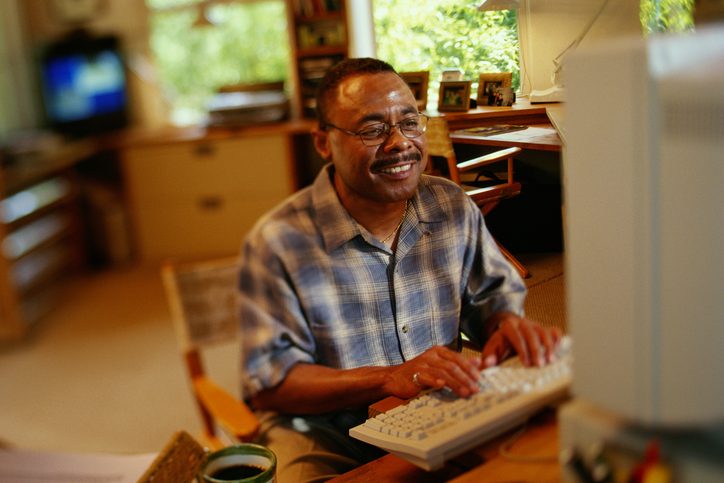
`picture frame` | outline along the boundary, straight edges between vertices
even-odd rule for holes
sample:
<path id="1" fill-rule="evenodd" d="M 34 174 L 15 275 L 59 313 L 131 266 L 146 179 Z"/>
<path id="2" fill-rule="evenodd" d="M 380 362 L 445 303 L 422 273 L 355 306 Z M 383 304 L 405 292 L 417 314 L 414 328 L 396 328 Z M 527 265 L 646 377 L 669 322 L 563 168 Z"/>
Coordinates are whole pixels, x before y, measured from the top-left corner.
<path id="1" fill-rule="evenodd" d="M 417 108 L 421 111 L 426 109 L 428 100 L 429 75 L 429 71 L 419 71 L 415 72 L 400 72 L 401 77 L 405 80 L 412 91 L 417 103 Z"/>
<path id="2" fill-rule="evenodd" d="M 512 73 L 480 73 L 479 75 L 477 100 L 478 106 L 492 105 L 494 104 L 489 104 L 489 99 L 494 93 L 493 89 L 498 88 L 510 88 L 512 84 Z"/>
<path id="3" fill-rule="evenodd" d="M 438 104 L 438 111 L 442 112 L 449 111 L 460 111 L 464 112 L 469 110 L 470 103 L 471 81 L 444 81 L 440 83 L 440 88 Z"/>

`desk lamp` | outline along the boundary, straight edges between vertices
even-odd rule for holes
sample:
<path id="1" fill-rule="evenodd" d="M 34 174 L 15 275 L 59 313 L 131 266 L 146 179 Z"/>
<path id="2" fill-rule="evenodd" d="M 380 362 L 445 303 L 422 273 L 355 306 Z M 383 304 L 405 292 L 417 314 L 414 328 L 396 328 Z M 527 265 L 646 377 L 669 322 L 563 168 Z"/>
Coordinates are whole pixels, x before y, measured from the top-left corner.
<path id="1" fill-rule="evenodd" d="M 483 0 L 483 3 L 476 9 L 480 12 L 489 11 L 510 10 L 514 10 L 520 8 L 520 2 L 517 0 Z"/>
<path id="2" fill-rule="evenodd" d="M 554 68 L 551 74 L 551 80 L 555 86 L 551 88 L 543 91 L 533 90 L 529 96 L 530 103 L 561 102 L 565 91 L 563 79 L 563 73 L 564 61 L 567 55 L 574 51 L 599 17 L 609 2 L 609 0 L 605 0 L 596 14 L 573 41 L 557 56 L 552 60 Z"/>

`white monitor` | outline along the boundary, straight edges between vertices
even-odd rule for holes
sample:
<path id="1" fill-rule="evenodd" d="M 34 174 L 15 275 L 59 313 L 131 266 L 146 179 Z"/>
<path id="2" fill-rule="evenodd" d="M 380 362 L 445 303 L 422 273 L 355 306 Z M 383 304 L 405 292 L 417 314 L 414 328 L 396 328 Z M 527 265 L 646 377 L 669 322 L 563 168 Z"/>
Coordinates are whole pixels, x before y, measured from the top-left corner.
<path id="1" fill-rule="evenodd" d="M 691 34 L 654 37 L 647 40 L 621 40 L 577 51 L 566 65 L 565 143 L 563 160 L 566 225 L 566 273 L 569 326 L 575 346 L 573 395 L 614 411 L 638 423 L 678 428 L 724 423 L 724 27 L 718 26 Z"/>

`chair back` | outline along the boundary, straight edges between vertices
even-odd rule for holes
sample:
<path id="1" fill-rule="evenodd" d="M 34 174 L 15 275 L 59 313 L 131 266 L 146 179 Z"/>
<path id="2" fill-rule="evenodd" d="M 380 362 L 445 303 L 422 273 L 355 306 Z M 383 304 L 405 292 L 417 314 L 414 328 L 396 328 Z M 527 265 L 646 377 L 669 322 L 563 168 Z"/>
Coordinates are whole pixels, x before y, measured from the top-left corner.
<path id="1" fill-rule="evenodd" d="M 240 336 L 238 281 L 238 257 L 233 257 L 179 265 L 169 261 L 163 264 L 161 273 L 178 342 L 201 414 L 204 426 L 203 441 L 214 450 L 235 442 L 229 438 L 225 443 L 220 440 L 217 426 L 224 428 L 233 438 L 245 441 L 252 440 L 258 429 L 258 422 L 252 411 L 237 397 L 231 395 L 207 376 L 202 362 L 201 351 L 205 346 L 238 341 Z"/>
<path id="2" fill-rule="evenodd" d="M 428 149 L 428 156 L 444 157 L 448 165 L 450 179 L 457 184 L 461 183 L 458 169 L 457 168 L 457 161 L 452 142 L 450 138 L 448 124 L 446 118 L 442 117 L 431 117 L 428 122 L 425 134 L 427 139 Z"/>
<path id="3" fill-rule="evenodd" d="M 162 275 L 179 344 L 183 351 L 191 350 L 203 345 L 236 339 L 239 335 L 238 310 L 238 293 L 236 289 L 238 281 L 238 257 L 234 257 L 182 265 L 177 265 L 171 262 L 163 263 Z"/>

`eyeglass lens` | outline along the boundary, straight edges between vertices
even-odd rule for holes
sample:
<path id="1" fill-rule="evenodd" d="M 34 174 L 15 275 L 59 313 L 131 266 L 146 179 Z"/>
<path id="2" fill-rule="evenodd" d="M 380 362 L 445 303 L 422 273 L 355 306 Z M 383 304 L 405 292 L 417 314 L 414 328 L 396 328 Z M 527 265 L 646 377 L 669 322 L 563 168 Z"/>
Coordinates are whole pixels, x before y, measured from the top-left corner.
<path id="1" fill-rule="evenodd" d="M 379 144 L 383 142 L 394 127 L 398 126 L 400 130 L 405 137 L 412 138 L 419 136 L 424 132 L 427 122 L 427 116 L 419 115 L 404 120 L 393 126 L 383 123 L 374 124 L 358 132 L 361 139 L 365 144 L 370 145 L 370 143 Z"/>

